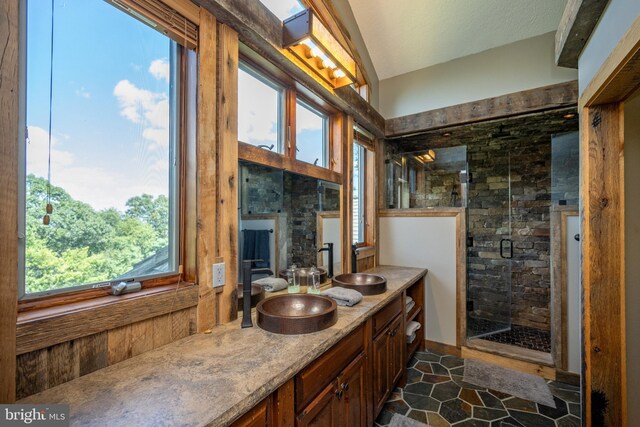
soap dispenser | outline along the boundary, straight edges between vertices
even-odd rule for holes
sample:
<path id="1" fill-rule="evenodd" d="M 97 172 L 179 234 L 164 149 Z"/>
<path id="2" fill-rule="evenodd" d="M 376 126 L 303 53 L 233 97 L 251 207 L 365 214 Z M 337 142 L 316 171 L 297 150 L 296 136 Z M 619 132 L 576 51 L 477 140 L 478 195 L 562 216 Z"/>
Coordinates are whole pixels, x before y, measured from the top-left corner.
<path id="1" fill-rule="evenodd" d="M 290 268 L 288 269 L 286 274 L 287 278 L 288 286 L 288 293 L 300 293 L 300 286 L 298 282 L 297 272 L 297 268 L 295 264 L 292 264 Z"/>

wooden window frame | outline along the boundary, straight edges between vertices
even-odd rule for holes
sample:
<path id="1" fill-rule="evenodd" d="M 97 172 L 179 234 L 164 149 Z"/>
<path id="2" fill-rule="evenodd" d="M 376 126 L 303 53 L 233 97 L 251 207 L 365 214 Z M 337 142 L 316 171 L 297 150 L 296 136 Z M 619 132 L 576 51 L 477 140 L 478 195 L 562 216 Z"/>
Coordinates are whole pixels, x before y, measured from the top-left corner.
<path id="1" fill-rule="evenodd" d="M 240 45 L 239 62 L 259 74 L 263 78 L 283 88 L 284 94 L 283 122 L 284 134 L 283 148 L 282 152 L 266 150 L 238 140 L 238 159 L 331 182 L 342 183 L 339 155 L 341 143 L 336 116 L 343 114 L 320 99 L 316 99 L 312 93 L 308 93 L 301 85 L 246 46 Z M 326 159 L 324 166 L 316 165 L 297 159 L 296 154 L 296 108 L 298 101 L 307 108 L 326 117 L 323 148 Z"/>
<path id="2" fill-rule="evenodd" d="M 179 77 L 178 99 L 176 101 L 179 129 L 175 146 L 177 153 L 179 168 L 176 174 L 176 184 L 178 197 L 176 210 L 179 218 L 176 224 L 176 245 L 177 259 L 176 272 L 154 275 L 148 278 L 140 280 L 142 287 L 142 296 L 151 296 L 191 286 L 196 283 L 196 251 L 192 236 L 195 235 L 196 221 L 195 212 L 187 207 L 196 199 L 196 183 L 192 168 L 195 158 L 195 110 L 189 103 L 195 104 L 196 75 L 189 75 L 197 60 L 195 51 L 177 42 L 177 65 Z M 89 306 L 93 305 L 91 300 L 99 298 L 113 304 L 113 298 L 126 299 L 121 297 L 104 298 L 111 296 L 109 285 L 99 287 L 75 289 L 71 287 L 66 291 L 43 295 L 34 295 L 26 298 L 18 296 L 18 322 L 34 311 L 41 311 L 46 318 L 46 312 L 56 316 L 64 312 L 65 306 L 74 307 L 83 301 Z M 15 210 L 19 211 L 23 207 L 19 203 Z M 21 69 L 21 79 L 26 71 Z M 25 79 L 22 84 L 26 85 Z"/>

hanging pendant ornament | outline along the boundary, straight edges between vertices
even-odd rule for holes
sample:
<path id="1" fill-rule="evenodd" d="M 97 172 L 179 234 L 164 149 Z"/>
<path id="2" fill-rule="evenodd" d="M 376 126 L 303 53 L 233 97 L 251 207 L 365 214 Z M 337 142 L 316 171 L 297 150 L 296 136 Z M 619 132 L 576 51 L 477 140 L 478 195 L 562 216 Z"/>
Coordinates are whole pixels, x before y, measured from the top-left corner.
<path id="1" fill-rule="evenodd" d="M 49 214 L 45 214 L 43 217 L 43 224 L 45 225 L 49 225 L 50 223 L 50 218 Z"/>
<path id="2" fill-rule="evenodd" d="M 46 213 L 48 214 L 52 214 L 53 210 L 53 207 L 51 203 L 48 203 L 46 206 Z"/>

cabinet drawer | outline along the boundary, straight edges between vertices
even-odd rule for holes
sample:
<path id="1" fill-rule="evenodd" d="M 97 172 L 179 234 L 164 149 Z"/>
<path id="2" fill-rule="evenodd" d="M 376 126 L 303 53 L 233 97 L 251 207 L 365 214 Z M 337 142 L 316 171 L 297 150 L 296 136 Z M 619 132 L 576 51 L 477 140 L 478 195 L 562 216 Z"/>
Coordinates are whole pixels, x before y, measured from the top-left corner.
<path id="1" fill-rule="evenodd" d="M 364 325 L 362 325 L 346 337 L 301 371 L 296 377 L 296 411 L 302 410 L 325 386 L 335 379 L 338 374 L 363 350 L 364 344 Z"/>
<path id="2" fill-rule="evenodd" d="M 386 306 L 373 316 L 373 337 L 377 336 L 397 315 L 401 313 L 402 309 L 402 296 L 400 295 L 392 301 Z"/>

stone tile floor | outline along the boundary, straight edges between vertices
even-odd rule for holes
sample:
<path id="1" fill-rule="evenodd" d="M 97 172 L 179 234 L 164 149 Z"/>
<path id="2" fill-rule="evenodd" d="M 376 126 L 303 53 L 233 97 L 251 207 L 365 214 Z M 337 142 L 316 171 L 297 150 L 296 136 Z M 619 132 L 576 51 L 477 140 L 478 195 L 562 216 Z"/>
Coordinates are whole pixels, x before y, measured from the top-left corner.
<path id="1" fill-rule="evenodd" d="M 548 383 L 557 408 L 552 408 L 493 390 L 485 389 L 463 382 L 463 359 L 426 351 L 417 353 L 409 363 L 407 382 L 404 388 L 395 388 L 376 421 L 375 426 L 387 426 L 394 413 L 405 415 L 434 427 L 454 426 L 469 427 L 580 427 L 580 391 L 578 387 L 553 381 Z"/>

